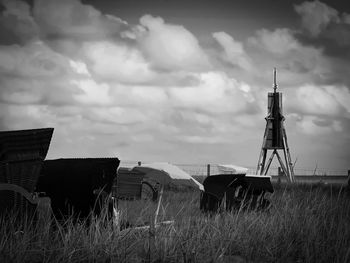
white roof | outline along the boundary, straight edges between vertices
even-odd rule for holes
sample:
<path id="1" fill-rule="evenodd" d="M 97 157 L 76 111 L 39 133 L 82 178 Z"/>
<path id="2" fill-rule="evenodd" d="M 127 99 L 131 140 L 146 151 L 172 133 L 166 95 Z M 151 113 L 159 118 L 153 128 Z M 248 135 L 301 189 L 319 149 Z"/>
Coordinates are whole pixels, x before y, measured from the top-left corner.
<path id="1" fill-rule="evenodd" d="M 246 174 L 248 170 L 248 168 L 243 167 L 231 164 L 221 164 L 217 166 L 219 167 L 218 168 L 220 173 L 229 174 Z"/>
<path id="2" fill-rule="evenodd" d="M 168 163 L 162 162 L 154 162 L 156 163 L 143 164 L 140 166 L 135 166 L 133 169 L 141 171 L 146 173 L 146 177 L 149 177 L 157 179 L 157 181 L 164 184 L 171 181 L 175 183 L 184 184 L 195 186 L 199 188 L 200 190 L 204 191 L 203 185 L 186 172 L 174 165 Z"/>

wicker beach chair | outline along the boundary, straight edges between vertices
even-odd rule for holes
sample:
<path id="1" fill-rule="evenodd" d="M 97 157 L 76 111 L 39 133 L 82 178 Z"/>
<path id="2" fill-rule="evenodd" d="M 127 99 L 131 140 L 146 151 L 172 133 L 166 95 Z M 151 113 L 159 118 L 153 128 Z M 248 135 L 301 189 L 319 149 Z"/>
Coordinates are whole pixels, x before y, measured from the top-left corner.
<path id="1" fill-rule="evenodd" d="M 46 197 L 41 197 L 35 191 L 36 186 L 42 165 L 47 153 L 53 132 L 54 128 L 45 128 L 41 129 L 22 130 L 12 131 L 0 131 L 0 213 L 15 212 L 24 215 L 30 216 L 34 215 L 34 211 L 38 209 L 40 217 L 45 216 L 49 213 L 50 203 L 50 199 Z"/>
<path id="2" fill-rule="evenodd" d="M 206 178 L 203 183 L 205 191 L 201 196 L 200 207 L 203 212 L 218 212 L 223 205 L 226 210 L 239 209 L 239 208 L 250 209 L 267 209 L 271 203 L 264 197 L 266 192 L 273 193 L 274 190 L 269 176 L 261 176 L 241 174 L 218 174 Z"/>

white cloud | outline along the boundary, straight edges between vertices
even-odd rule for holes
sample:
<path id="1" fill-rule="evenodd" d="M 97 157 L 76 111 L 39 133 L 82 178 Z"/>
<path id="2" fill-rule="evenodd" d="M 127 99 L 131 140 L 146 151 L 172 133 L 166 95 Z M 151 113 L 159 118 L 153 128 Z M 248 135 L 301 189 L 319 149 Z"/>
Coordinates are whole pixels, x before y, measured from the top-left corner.
<path id="1" fill-rule="evenodd" d="M 337 102 L 344 108 L 346 112 L 346 116 L 350 117 L 350 92 L 348 88 L 344 86 L 337 87 L 335 86 L 328 86 L 324 87 L 327 92 L 332 95 Z"/>
<path id="2" fill-rule="evenodd" d="M 226 60 L 234 65 L 237 65 L 246 70 L 252 69 L 251 68 L 251 66 L 249 58 L 246 53 L 243 47 L 242 43 L 241 43 L 237 41 L 231 36 L 224 32 L 216 32 L 212 34 L 214 39 L 221 45 L 224 50 L 224 54 L 222 56 L 224 60 Z"/>
<path id="3" fill-rule="evenodd" d="M 91 77 L 91 75 L 88 69 L 87 70 L 87 66 L 84 62 L 78 61 L 70 60 L 70 65 L 73 70 L 77 73 L 83 75 Z"/>
<path id="4" fill-rule="evenodd" d="M 168 96 L 165 91 L 164 88 L 145 86 L 134 86 L 128 90 L 129 94 L 134 98 L 135 104 L 141 105 L 145 107 L 154 107 L 165 106 L 164 104 L 168 102 Z"/>
<path id="5" fill-rule="evenodd" d="M 77 102 L 85 104 L 89 104 L 96 105 L 94 104 L 106 105 L 110 104 L 112 100 L 109 96 L 109 85 L 105 83 L 98 84 L 94 80 L 90 79 L 82 79 L 80 80 L 71 80 L 70 83 L 78 89 L 78 93 L 77 91 L 73 96 Z"/>
<path id="6" fill-rule="evenodd" d="M 290 29 L 284 28 L 278 28 L 272 31 L 265 29 L 258 30 L 256 33 L 256 37 L 250 37 L 248 40 L 249 43 L 264 49 L 272 53 L 281 54 L 292 51 L 293 50 L 297 50 L 300 46 L 299 42 L 294 38 L 293 33 Z"/>
<path id="7" fill-rule="evenodd" d="M 331 115 L 335 115 L 339 112 L 338 104 L 331 95 L 318 87 L 313 85 L 308 85 L 301 87 L 299 87 L 296 93 L 299 104 L 304 113 L 317 115 L 320 114 Z"/>
<path id="8" fill-rule="evenodd" d="M 136 134 L 138 135 L 131 136 L 131 140 L 135 142 L 154 142 L 155 140 L 154 136 L 150 134 Z"/>
<path id="9" fill-rule="evenodd" d="M 310 116 L 306 115 L 301 120 L 297 122 L 297 129 L 298 129 L 303 133 L 316 136 L 321 135 L 334 134 L 334 132 L 340 132 L 342 131 L 342 127 L 340 122 L 336 120 L 330 120 L 325 122 L 324 120 L 318 117 L 314 116 Z"/>
<path id="10" fill-rule="evenodd" d="M 110 84 L 109 95 L 112 99 L 112 104 L 124 107 L 135 107 L 139 109 L 143 108 L 146 109 L 164 107 L 166 108 L 170 106 L 169 103 L 170 103 L 166 88 L 159 86 L 155 86 L 128 84 L 120 84 L 116 82 L 109 82 Z"/>
<path id="11" fill-rule="evenodd" d="M 214 144 L 223 143 L 227 142 L 226 138 L 212 136 L 207 136 L 189 135 L 179 135 L 181 136 L 176 136 L 176 139 L 179 141 L 187 143 L 196 144 Z"/>
<path id="12" fill-rule="evenodd" d="M 117 124 L 121 124 L 125 125 L 139 123 L 150 120 L 150 116 L 154 117 L 153 112 L 149 111 L 143 111 L 136 107 L 121 107 L 117 106 L 103 107 L 98 107 L 94 106 L 89 108 L 84 115 L 87 118 L 91 118 L 94 122 L 99 123 L 104 122 Z"/>
<path id="13" fill-rule="evenodd" d="M 306 82 L 317 80 L 326 82 L 329 75 L 331 75 L 333 70 L 328 59 L 324 54 L 323 48 L 310 45 L 305 45 L 298 41 L 294 34 L 295 32 L 286 28 L 278 28 L 272 31 L 265 29 L 258 30 L 255 36 L 248 39 L 249 46 L 254 52 L 253 60 L 254 58 L 255 67 L 253 68 L 255 75 L 268 77 L 271 84 L 271 72 L 274 67 L 277 67 L 278 73 L 278 81 L 293 86 L 300 85 Z"/>
<path id="14" fill-rule="evenodd" d="M 41 102 L 42 98 L 42 92 L 40 88 L 41 87 L 37 87 L 39 83 L 32 81 L 30 83 L 17 80 L 18 81 L 11 81 L 5 82 L 5 86 L 3 83 L 3 88 L 0 93 L 1 95 L 1 100 L 5 102 L 16 104 L 38 104 Z M 35 88 L 28 88 L 29 85 L 33 87 Z M 12 90 L 11 91 L 10 86 L 12 86 Z"/>
<path id="15" fill-rule="evenodd" d="M 178 25 L 166 24 L 162 18 L 149 15 L 145 15 L 140 18 L 140 24 L 147 29 L 138 36 L 138 40 L 141 47 L 154 67 L 158 69 L 169 70 L 185 70 L 198 71 L 202 69 L 208 68 L 209 64 L 207 56 L 200 46 L 197 39 L 192 33 L 182 26 Z"/>
<path id="16" fill-rule="evenodd" d="M 73 103 L 72 95 L 76 91 L 69 83 L 70 79 L 77 75 L 71 69 L 69 59 L 54 51 L 48 48 L 46 44 L 40 41 L 35 42 L 30 42 L 23 46 L 16 45 L 8 46 L 0 46 L 0 68 L 1 80 L 0 99 L 9 103 L 22 104 L 55 104 L 67 105 Z"/>
<path id="17" fill-rule="evenodd" d="M 186 87 L 171 87 L 169 92 L 171 96 L 175 101 L 173 102 L 176 106 L 183 107 L 200 109 L 209 112 L 236 112 L 243 111 L 247 105 L 247 102 L 253 98 L 246 99 L 245 95 L 247 88 L 247 84 L 238 82 L 234 79 L 230 78 L 222 72 L 209 72 L 205 73 L 201 73 L 196 75 L 199 81 L 198 86 Z"/>
<path id="18" fill-rule="evenodd" d="M 43 127 L 56 127 L 55 115 L 51 113 L 47 105 L 24 105 L 8 104 L 4 104 L 0 103 L 0 119 L 2 120 L 2 124 L 9 129 L 25 129 Z"/>
<path id="19" fill-rule="evenodd" d="M 0 72 L 26 77 L 50 77 L 61 76 L 66 73 L 66 68 L 69 64 L 66 58 L 52 50 L 44 43 L 40 41 L 31 42 L 23 46 L 16 45 L 6 46 L 0 46 Z"/>
<path id="20" fill-rule="evenodd" d="M 98 42 L 92 42 L 84 43 L 83 48 L 83 53 L 89 63 L 92 72 L 96 74 L 97 77 L 106 80 L 115 80 L 119 82 L 134 83 L 139 83 L 146 82 L 152 79 L 155 74 L 151 70 L 148 63 L 144 58 L 141 52 L 133 47 L 129 47 L 124 44 L 108 41 L 100 41 Z"/>

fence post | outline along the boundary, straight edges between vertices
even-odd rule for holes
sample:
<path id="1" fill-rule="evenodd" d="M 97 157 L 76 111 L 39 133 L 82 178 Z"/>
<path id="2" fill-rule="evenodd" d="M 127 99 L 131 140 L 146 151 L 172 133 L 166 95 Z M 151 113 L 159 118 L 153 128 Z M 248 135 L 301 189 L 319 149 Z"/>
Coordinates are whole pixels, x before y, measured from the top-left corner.
<path id="1" fill-rule="evenodd" d="M 350 170 L 348 170 L 348 186 L 350 189 Z"/>
<path id="2" fill-rule="evenodd" d="M 210 176 L 210 164 L 207 164 L 207 176 Z"/>
<path id="3" fill-rule="evenodd" d="M 281 167 L 278 167 L 278 175 L 277 184 L 281 185 L 279 184 L 281 184 L 281 179 L 283 175 L 284 177 L 284 173 Z"/>

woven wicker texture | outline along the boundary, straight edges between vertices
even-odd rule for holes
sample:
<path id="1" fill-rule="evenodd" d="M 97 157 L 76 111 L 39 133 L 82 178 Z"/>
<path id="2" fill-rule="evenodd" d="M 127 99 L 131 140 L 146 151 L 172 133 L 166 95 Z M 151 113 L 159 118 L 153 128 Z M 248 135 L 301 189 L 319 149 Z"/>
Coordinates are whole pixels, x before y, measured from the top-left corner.
<path id="1" fill-rule="evenodd" d="M 41 129 L 22 130 L 12 131 L 4 131 L 0 132 L 0 161 L 15 160 L 22 160 L 39 158 L 43 160 L 46 156 L 48 151 L 51 139 L 53 132 L 54 128 L 45 128 Z"/>
<path id="2" fill-rule="evenodd" d="M 43 162 L 47 154 L 54 128 L 44 128 L 42 129 L 23 130 L 13 131 L 4 131 L 0 132 L 0 184 L 13 184 L 21 187 L 30 193 L 34 193 Z M 14 209 L 21 214 L 27 212 L 32 213 L 35 207 L 35 206 L 31 204 L 20 194 L 8 190 L 0 191 L 0 211 L 2 212 Z"/>

